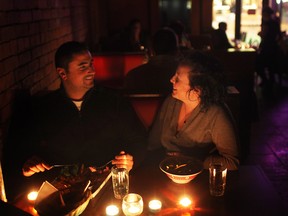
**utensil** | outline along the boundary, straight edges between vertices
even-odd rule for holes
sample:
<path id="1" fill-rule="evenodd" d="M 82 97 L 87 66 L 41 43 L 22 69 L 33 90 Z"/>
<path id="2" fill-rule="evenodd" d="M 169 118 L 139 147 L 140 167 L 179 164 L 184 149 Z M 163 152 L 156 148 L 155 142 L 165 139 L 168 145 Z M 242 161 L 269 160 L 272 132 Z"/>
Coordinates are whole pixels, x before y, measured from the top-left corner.
<path id="1" fill-rule="evenodd" d="M 175 168 L 175 170 L 180 168 L 183 167 L 187 166 L 187 164 L 183 164 L 179 165 L 177 164 Z"/>
<path id="2" fill-rule="evenodd" d="M 90 166 L 92 167 L 96 170 L 101 170 L 105 168 L 110 164 L 112 163 L 112 160 L 109 161 L 103 165 L 99 166 L 95 167 L 97 166 Z M 75 164 L 56 164 L 51 166 L 53 167 L 51 168 L 66 167 L 75 166 Z"/>
<path id="3" fill-rule="evenodd" d="M 98 187 L 96 191 L 92 193 L 91 198 L 94 198 L 101 190 L 109 180 L 111 178 L 112 174 L 112 172 L 109 173 L 109 174 L 99 187 Z"/>
<path id="4" fill-rule="evenodd" d="M 105 168 L 110 164 L 112 163 L 112 160 L 109 161 L 103 165 L 99 166 L 95 167 L 97 166 L 93 166 L 93 167 L 97 172 L 97 170 L 101 170 Z"/>
<path id="5" fill-rule="evenodd" d="M 55 164 L 57 165 L 52 165 L 52 168 L 63 167 L 75 166 L 75 164 Z"/>

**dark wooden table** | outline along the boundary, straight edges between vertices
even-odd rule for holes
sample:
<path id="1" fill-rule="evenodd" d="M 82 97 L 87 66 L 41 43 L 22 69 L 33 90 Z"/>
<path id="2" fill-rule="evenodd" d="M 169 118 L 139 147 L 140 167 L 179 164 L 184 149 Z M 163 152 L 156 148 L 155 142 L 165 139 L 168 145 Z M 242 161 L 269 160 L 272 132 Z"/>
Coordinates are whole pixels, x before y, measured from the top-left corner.
<path id="1" fill-rule="evenodd" d="M 287 215 L 284 208 L 282 201 L 271 183 L 267 178 L 262 170 L 259 166 L 241 166 L 239 171 L 228 171 L 226 191 L 224 197 L 213 197 L 209 194 L 208 171 L 206 170 L 189 183 L 181 185 L 173 182 L 156 166 L 149 165 L 137 170 L 130 175 L 130 192 L 137 193 L 143 197 L 144 205 L 144 211 L 141 215 L 152 215 L 149 211 L 148 205 L 149 201 L 155 198 L 161 200 L 162 204 L 162 211 L 156 215 L 223 215 L 227 216 L 248 215 Z M 110 181 L 99 195 L 91 200 L 87 208 L 82 215 L 85 216 L 105 215 L 105 209 L 107 205 L 114 204 L 120 208 L 120 215 L 122 215 L 121 206 L 121 201 L 114 199 L 111 181 Z M 184 195 L 192 199 L 193 203 L 192 207 L 185 209 L 178 204 L 180 198 Z"/>
<path id="2" fill-rule="evenodd" d="M 149 164 L 141 167 L 130 173 L 130 192 L 140 194 L 144 202 L 144 212 L 140 215 L 145 215 L 149 216 L 154 214 L 149 212 L 148 204 L 151 199 L 159 199 L 162 203 L 162 208 L 161 212 L 153 215 L 188 215 L 193 216 L 199 215 L 236 216 L 275 215 L 288 215 L 280 198 L 273 186 L 259 166 L 241 166 L 239 171 L 228 171 L 226 190 L 223 197 L 213 197 L 209 194 L 208 171 L 205 170 L 188 184 L 177 184 L 171 181 L 158 167 L 158 165 Z M 120 211 L 119 215 L 123 215 L 121 208 L 121 200 L 114 199 L 111 181 L 111 178 L 98 195 L 92 199 L 86 209 L 80 216 L 102 216 L 106 215 L 105 210 L 107 206 L 112 204 L 117 205 Z M 183 196 L 187 196 L 192 200 L 193 204 L 189 208 L 184 208 L 179 205 L 179 199 Z M 22 204 L 21 208 L 27 211 L 30 209 Z"/>

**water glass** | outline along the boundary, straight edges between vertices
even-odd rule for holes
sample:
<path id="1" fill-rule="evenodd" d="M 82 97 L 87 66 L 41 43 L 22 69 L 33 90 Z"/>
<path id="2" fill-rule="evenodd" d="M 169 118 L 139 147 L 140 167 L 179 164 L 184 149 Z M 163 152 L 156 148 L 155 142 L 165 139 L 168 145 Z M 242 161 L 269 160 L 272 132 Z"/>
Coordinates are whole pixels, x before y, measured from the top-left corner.
<path id="1" fill-rule="evenodd" d="M 209 167 L 209 182 L 210 194 L 213 196 L 223 196 L 225 191 L 226 183 L 227 168 L 222 164 L 220 163 L 211 163 Z"/>
<path id="2" fill-rule="evenodd" d="M 129 190 L 129 173 L 126 168 L 119 168 L 115 166 L 113 167 L 112 168 L 112 181 L 114 196 L 117 199 L 121 199 L 126 195 L 128 194 Z"/>

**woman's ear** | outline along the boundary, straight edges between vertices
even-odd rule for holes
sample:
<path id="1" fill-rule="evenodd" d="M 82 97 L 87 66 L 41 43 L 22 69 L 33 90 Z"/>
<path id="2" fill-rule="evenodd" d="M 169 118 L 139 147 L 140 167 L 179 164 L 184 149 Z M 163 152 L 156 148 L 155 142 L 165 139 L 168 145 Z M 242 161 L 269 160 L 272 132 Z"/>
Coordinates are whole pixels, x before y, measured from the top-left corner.
<path id="1" fill-rule="evenodd" d="M 196 87 L 196 88 L 190 90 L 189 96 L 188 96 L 190 101 L 195 101 L 199 100 L 201 91 L 200 90 L 200 89 Z"/>
<path id="2" fill-rule="evenodd" d="M 56 69 L 59 75 L 62 80 L 66 80 L 67 79 L 67 75 L 64 68 L 58 68 Z"/>
<path id="3" fill-rule="evenodd" d="M 199 87 L 196 87 L 194 90 L 197 95 L 200 96 L 201 91 Z"/>

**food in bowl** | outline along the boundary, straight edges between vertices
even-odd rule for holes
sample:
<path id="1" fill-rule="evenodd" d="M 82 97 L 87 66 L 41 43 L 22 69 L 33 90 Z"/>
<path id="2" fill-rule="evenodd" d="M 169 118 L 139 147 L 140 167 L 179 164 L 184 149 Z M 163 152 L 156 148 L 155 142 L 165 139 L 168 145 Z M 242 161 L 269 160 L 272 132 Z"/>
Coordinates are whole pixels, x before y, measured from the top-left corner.
<path id="1" fill-rule="evenodd" d="M 186 156 L 173 156 L 165 159 L 161 162 L 159 166 L 161 170 L 162 171 L 174 182 L 180 184 L 184 184 L 189 182 L 195 178 L 198 174 L 202 172 L 203 168 L 203 163 L 199 160 L 198 159 Z"/>

